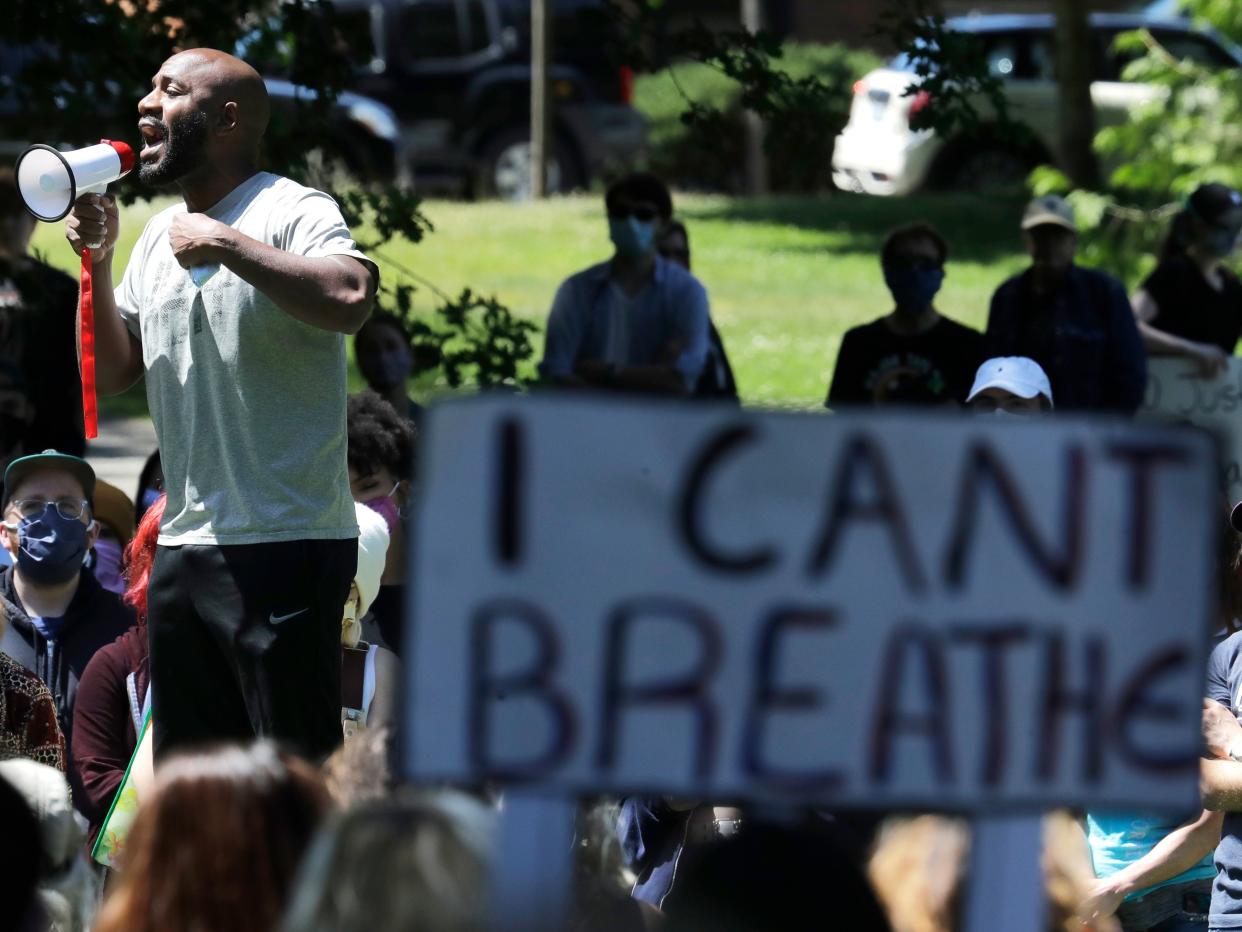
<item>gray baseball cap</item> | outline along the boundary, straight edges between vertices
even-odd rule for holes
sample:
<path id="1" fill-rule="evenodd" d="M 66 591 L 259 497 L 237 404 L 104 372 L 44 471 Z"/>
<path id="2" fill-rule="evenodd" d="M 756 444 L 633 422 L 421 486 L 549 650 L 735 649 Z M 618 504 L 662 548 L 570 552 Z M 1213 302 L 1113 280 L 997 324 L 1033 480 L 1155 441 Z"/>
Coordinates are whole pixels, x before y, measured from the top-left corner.
<path id="1" fill-rule="evenodd" d="M 1021 230 L 1026 231 L 1039 226 L 1052 225 L 1059 226 L 1074 232 L 1078 232 L 1072 207 L 1064 198 L 1057 195 L 1045 195 L 1029 202 L 1024 213 L 1021 225 Z"/>

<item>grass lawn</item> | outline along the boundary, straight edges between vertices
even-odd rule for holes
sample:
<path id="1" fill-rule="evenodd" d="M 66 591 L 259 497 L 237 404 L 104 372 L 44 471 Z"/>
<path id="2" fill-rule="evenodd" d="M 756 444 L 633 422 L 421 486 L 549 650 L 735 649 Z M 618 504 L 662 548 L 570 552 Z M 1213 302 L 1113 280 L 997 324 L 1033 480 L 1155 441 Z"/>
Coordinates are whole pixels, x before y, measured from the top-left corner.
<path id="1" fill-rule="evenodd" d="M 695 271 L 709 290 L 713 314 L 730 356 L 745 403 L 813 408 L 821 404 L 844 330 L 891 310 L 879 268 L 878 250 L 887 229 L 921 218 L 934 223 L 951 243 L 947 282 L 937 303 L 942 312 L 975 327 L 983 326 L 991 293 L 1001 281 L 1024 265 L 1017 226 L 1022 201 L 954 194 L 888 199 L 843 195 L 820 198 L 745 199 L 688 195 L 677 197 L 678 211 L 690 228 Z M 609 255 L 610 249 L 600 196 L 581 196 L 532 205 L 430 201 L 424 208 L 437 230 L 420 245 L 391 244 L 376 256 L 385 275 L 396 276 L 400 264 L 450 294 L 468 286 L 478 292 L 496 295 L 516 312 L 542 324 L 557 285 L 567 275 Z M 75 258 L 65 245 L 61 224 L 41 224 L 33 246 L 51 262 L 76 275 Z M 120 257 L 126 257 L 153 206 L 123 207 Z M 141 392 L 104 401 L 104 410 L 127 414 L 144 409 Z M 417 306 L 429 314 L 435 303 L 431 290 L 422 288 Z M 124 262 L 114 264 L 118 278 Z M 351 370 L 353 385 L 362 384 Z"/>

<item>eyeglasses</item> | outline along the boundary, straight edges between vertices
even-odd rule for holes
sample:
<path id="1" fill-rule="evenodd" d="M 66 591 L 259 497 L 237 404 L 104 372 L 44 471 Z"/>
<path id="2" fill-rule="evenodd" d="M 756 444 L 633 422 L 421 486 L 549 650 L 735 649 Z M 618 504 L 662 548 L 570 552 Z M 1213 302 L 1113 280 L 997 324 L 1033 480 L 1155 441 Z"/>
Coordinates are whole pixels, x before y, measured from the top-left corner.
<path id="1" fill-rule="evenodd" d="M 640 222 L 647 223 L 654 221 L 658 215 L 658 211 L 650 207 L 637 206 L 639 207 L 618 207 L 609 209 L 608 214 L 610 219 L 624 220 L 632 216 Z"/>
<path id="2" fill-rule="evenodd" d="M 87 513 L 90 507 L 87 501 L 68 498 L 64 498 L 54 501 L 39 499 L 27 499 L 15 500 L 11 503 L 22 519 L 32 519 L 43 515 L 49 506 L 54 506 L 58 514 L 66 520 L 77 520 Z"/>

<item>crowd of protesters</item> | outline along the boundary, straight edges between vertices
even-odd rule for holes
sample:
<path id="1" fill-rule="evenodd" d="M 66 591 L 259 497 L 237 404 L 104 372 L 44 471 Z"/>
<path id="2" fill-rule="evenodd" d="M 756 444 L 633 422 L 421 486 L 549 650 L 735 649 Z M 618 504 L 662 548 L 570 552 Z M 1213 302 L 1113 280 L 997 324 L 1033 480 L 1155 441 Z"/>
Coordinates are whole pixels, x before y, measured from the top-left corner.
<path id="1" fill-rule="evenodd" d="M 0 795 L 7 927 L 31 930 L 475 929 L 483 926 L 498 799 L 489 791 L 415 790 L 395 778 L 409 531 L 422 409 L 407 394 L 418 360 L 403 321 L 371 310 L 381 268 L 358 250 L 331 198 L 256 167 L 269 109 L 262 80 L 244 62 L 212 50 L 190 50 L 165 61 L 140 105 L 140 181 L 176 187 L 184 199 L 146 224 L 115 291 L 110 283 L 121 214 L 111 197 L 83 196 L 67 220 L 68 243 L 94 261 L 99 389 L 115 393 L 143 377 L 160 447 L 146 463 L 133 498 L 98 479 L 83 457 L 72 284 L 26 254 L 31 229 L 9 177 L 0 184 L 0 465 L 4 465 L 0 565 Z M 1115 277 L 1075 265 L 1078 232 L 1070 205 L 1054 195 L 1033 200 L 1019 222 L 1031 267 L 997 287 L 983 334 L 942 315 L 935 304 L 952 250 L 945 236 L 924 222 L 893 230 L 878 257 L 892 312 L 845 334 L 826 396 L 829 408 L 894 405 L 968 409 L 979 416 L 1035 419 L 1063 411 L 1132 415 L 1143 397 L 1148 353 L 1187 356 L 1206 377 L 1220 372 L 1242 333 L 1242 286 L 1226 264 L 1242 227 L 1242 197 L 1211 183 L 1197 189 L 1174 220 L 1157 267 L 1131 301 Z M 795 929 L 828 910 L 833 928 L 910 932 L 958 928 L 970 826 L 950 817 L 764 812 L 708 801 L 647 796 L 584 803 L 573 843 L 577 858 L 573 929 Z M 1143 813 L 1054 813 L 1047 818 L 1045 863 L 1051 927 L 1163 931 L 1242 928 L 1242 634 L 1216 646 L 1205 686 L 1204 810 L 1178 819 Z M 547 387 L 738 400 L 737 384 L 668 189 L 653 175 L 631 175 L 609 187 L 604 203 L 614 255 L 564 281 L 552 300 L 540 372 Z M 1242 511 L 1222 519 L 1220 626 L 1230 632 L 1242 611 Z M 346 336 L 369 390 L 346 396 Z"/>

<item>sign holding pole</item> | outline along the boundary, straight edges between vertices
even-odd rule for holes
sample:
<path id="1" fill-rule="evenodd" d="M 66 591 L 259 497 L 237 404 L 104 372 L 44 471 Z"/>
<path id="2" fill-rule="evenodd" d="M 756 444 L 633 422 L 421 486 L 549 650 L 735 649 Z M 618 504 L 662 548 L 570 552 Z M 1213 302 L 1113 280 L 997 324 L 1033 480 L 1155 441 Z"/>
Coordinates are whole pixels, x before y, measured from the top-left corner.
<path id="1" fill-rule="evenodd" d="M 531 183 L 532 200 L 543 199 L 547 194 L 550 135 L 550 106 L 548 72 L 550 59 L 551 23 L 550 0 L 531 0 L 531 121 L 530 125 Z"/>
<path id="2" fill-rule="evenodd" d="M 707 406 L 538 397 L 469 399 L 432 410 L 412 593 L 405 773 L 418 780 L 489 781 L 565 794 L 638 792 L 707 799 L 765 799 L 816 806 L 945 809 L 990 816 L 1060 807 L 1196 807 L 1200 695 L 1213 605 L 1216 453 L 1211 438 L 1197 431 L 1070 418 L 1023 423 L 929 415 L 744 413 Z"/>

